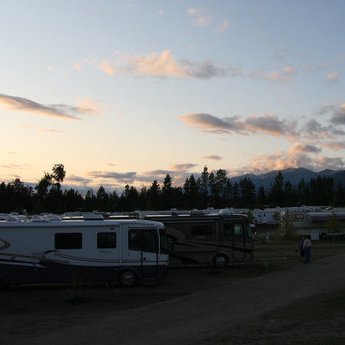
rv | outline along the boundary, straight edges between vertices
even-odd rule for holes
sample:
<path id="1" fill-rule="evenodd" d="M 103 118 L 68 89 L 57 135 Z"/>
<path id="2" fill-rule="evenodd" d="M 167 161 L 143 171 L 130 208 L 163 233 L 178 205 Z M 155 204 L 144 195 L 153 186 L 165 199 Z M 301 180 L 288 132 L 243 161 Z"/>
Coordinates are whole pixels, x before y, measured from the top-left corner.
<path id="1" fill-rule="evenodd" d="M 141 282 L 156 281 L 163 276 L 167 269 L 168 263 L 168 253 L 166 231 L 161 223 L 151 221 L 133 220 L 89 220 L 55 221 L 40 220 L 36 221 L 0 221 L 0 283 L 7 284 L 71 282 L 75 281 L 90 282 L 118 282 L 124 286 L 131 286 Z"/>
<path id="2" fill-rule="evenodd" d="M 315 212 L 289 212 L 289 215 L 296 230 L 298 235 L 311 236 L 311 240 L 323 240 L 336 239 L 340 240 L 345 238 L 345 212 L 341 210 L 341 211 L 335 209 L 331 211 Z M 333 229 L 329 222 L 332 217 L 334 221 L 333 225 Z"/>
<path id="3" fill-rule="evenodd" d="M 211 264 L 217 267 L 226 267 L 229 263 L 240 262 L 253 259 L 253 239 L 250 225 L 246 215 L 234 214 L 221 211 L 216 211 L 212 213 L 200 211 L 192 211 L 188 214 L 184 213 L 173 212 L 169 215 L 165 213 L 163 214 L 150 214 L 147 212 L 136 211 L 136 216 L 142 219 L 161 222 L 165 225 L 167 232 L 170 260 L 171 266 L 190 265 L 207 265 Z"/>

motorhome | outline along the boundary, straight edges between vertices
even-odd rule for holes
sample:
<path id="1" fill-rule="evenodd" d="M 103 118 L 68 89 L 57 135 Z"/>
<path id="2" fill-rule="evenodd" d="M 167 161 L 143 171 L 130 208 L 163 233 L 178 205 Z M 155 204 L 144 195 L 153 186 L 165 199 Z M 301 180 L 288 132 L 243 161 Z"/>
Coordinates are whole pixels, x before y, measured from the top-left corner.
<path id="1" fill-rule="evenodd" d="M 85 282 L 112 282 L 116 281 L 125 286 L 132 286 L 139 282 L 156 281 L 163 276 L 167 268 L 169 259 L 168 254 L 166 232 L 163 225 L 158 222 L 138 220 L 93 220 L 51 221 L 43 219 L 29 221 L 0 221 L 0 282 L 4 284 L 43 283 L 50 283 L 80 281 Z"/>
<path id="2" fill-rule="evenodd" d="M 217 267 L 226 267 L 229 263 L 240 262 L 253 259 L 253 241 L 250 224 L 246 215 L 234 214 L 231 212 L 222 211 L 210 213 L 196 210 L 188 213 L 184 213 L 172 212 L 168 215 L 165 211 L 163 214 L 136 211 L 136 216 L 142 219 L 161 222 L 165 225 L 167 232 L 170 260 L 172 266 L 196 264 L 197 265 L 212 264 Z"/>

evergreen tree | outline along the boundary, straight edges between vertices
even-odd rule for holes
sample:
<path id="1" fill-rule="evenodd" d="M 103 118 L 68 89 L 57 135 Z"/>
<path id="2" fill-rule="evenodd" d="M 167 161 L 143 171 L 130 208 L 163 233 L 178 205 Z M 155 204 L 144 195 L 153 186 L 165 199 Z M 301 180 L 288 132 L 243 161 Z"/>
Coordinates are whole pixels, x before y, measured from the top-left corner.
<path id="1" fill-rule="evenodd" d="M 199 179 L 198 178 L 198 183 L 200 191 L 200 200 L 201 208 L 207 208 L 210 189 L 210 185 L 208 167 L 206 166 L 204 167 Z"/>
<path id="2" fill-rule="evenodd" d="M 260 186 L 257 193 L 257 206 L 260 208 L 265 208 L 268 202 L 265 189 L 263 186 Z"/>
<path id="3" fill-rule="evenodd" d="M 283 175 L 281 171 L 279 171 L 275 178 L 274 182 L 271 188 L 269 196 L 269 200 L 273 207 L 277 207 L 283 205 L 284 205 L 284 192 L 283 188 L 284 184 L 284 180 Z"/>
<path id="4" fill-rule="evenodd" d="M 236 181 L 233 185 L 232 192 L 232 203 L 233 207 L 240 207 L 240 188 L 238 183 Z"/>
<path id="5" fill-rule="evenodd" d="M 167 174 L 163 182 L 162 193 L 162 208 L 167 210 L 172 208 L 173 206 L 174 208 L 173 192 L 171 175 Z"/>
<path id="6" fill-rule="evenodd" d="M 158 180 L 154 180 L 151 186 L 148 190 L 148 194 L 147 192 L 148 198 L 148 209 L 151 210 L 161 210 L 162 208 L 160 197 L 161 189 L 160 191 L 160 186 L 157 181 Z"/>
<path id="7" fill-rule="evenodd" d="M 296 205 L 297 200 L 296 193 L 295 189 L 289 181 L 287 181 L 284 186 L 284 204 L 281 206 L 284 206 L 291 207 Z"/>
<path id="8" fill-rule="evenodd" d="M 251 179 L 246 177 L 246 178 L 241 179 L 239 183 L 241 200 L 241 206 L 246 208 L 250 208 L 254 207 L 255 203 L 256 189 L 254 184 Z"/>
<path id="9" fill-rule="evenodd" d="M 97 210 L 100 211 L 109 211 L 109 197 L 103 186 L 100 186 L 98 190 L 96 195 L 97 205 Z"/>
<path id="10" fill-rule="evenodd" d="M 197 208 L 199 203 L 199 187 L 195 178 L 193 174 L 188 178 L 190 179 L 187 178 L 184 185 L 185 199 L 185 207 L 186 209 L 190 209 Z"/>

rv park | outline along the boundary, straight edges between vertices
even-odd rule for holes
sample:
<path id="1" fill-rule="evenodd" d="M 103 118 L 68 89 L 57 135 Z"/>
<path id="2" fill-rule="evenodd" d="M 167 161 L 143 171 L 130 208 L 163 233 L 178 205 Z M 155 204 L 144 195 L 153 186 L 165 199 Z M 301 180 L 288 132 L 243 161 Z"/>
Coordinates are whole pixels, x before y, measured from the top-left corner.
<path id="1" fill-rule="evenodd" d="M 311 265 L 301 263 L 298 251 L 298 239 L 282 239 L 280 227 L 275 222 L 277 216 L 269 216 L 271 224 L 257 228 L 254 244 L 254 257 L 252 261 L 240 262 L 221 269 L 206 265 L 196 266 L 171 267 L 167 276 L 157 283 L 129 288 L 124 288 L 115 283 L 110 285 L 83 283 L 76 281 L 64 284 L 39 284 L 6 287 L 0 291 L 2 303 L 0 314 L 1 344 L 50 344 L 62 343 L 70 345 L 91 344 L 113 344 L 115 340 L 117 344 L 250 344 L 269 345 L 280 344 L 293 345 L 297 344 L 308 345 L 314 344 L 337 345 L 344 343 L 345 336 L 343 311 L 345 303 L 344 295 L 345 277 L 343 273 L 345 241 L 339 236 L 318 237 L 314 234 Z M 266 210 L 266 214 L 276 214 L 277 210 Z"/>

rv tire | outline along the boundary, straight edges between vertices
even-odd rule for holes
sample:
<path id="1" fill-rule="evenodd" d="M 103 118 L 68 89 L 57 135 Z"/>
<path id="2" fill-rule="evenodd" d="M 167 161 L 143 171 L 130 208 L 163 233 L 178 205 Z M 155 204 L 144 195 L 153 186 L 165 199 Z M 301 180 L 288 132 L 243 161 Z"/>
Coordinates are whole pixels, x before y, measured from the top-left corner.
<path id="1" fill-rule="evenodd" d="M 218 268 L 223 268 L 227 266 L 229 261 L 228 257 L 224 254 L 219 254 L 215 256 L 213 260 L 214 266 Z"/>
<path id="2" fill-rule="evenodd" d="M 137 278 L 136 274 L 133 271 L 129 270 L 125 270 L 127 271 L 122 271 L 119 276 L 119 282 L 122 287 L 131 287 L 135 286 L 137 282 Z"/>

